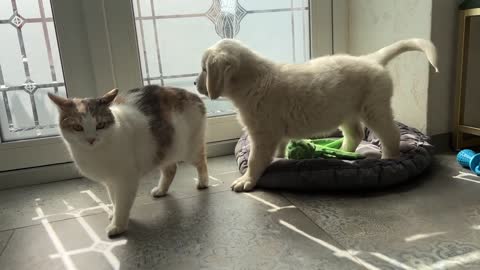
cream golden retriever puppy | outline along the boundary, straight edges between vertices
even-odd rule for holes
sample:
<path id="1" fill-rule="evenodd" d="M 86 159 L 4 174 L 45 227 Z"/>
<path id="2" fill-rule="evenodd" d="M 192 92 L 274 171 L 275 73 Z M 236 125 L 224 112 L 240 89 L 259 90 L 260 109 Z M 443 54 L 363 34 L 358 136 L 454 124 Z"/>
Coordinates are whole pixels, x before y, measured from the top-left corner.
<path id="1" fill-rule="evenodd" d="M 251 137 L 251 153 L 246 174 L 232 183 L 232 189 L 237 192 L 252 190 L 258 180 L 275 155 L 283 157 L 288 139 L 309 137 L 330 132 L 339 127 L 342 131 L 345 138 L 341 149 L 354 152 L 364 135 L 362 123 L 374 131 L 382 143 L 382 159 L 390 159 L 399 157 L 399 132 L 394 122 L 391 104 L 393 90 L 392 79 L 385 65 L 394 57 L 406 51 L 423 51 L 436 71 L 436 49 L 430 41 L 419 39 L 402 40 L 371 54 L 363 56 L 336 55 L 317 58 L 302 64 L 284 64 L 276 63 L 256 53 L 238 41 L 230 39 L 225 39 L 216 43 L 205 52 L 202 59 L 202 71 L 196 81 L 198 91 L 214 99 L 222 96 L 230 99 L 239 110 L 239 119 L 243 124 Z"/>

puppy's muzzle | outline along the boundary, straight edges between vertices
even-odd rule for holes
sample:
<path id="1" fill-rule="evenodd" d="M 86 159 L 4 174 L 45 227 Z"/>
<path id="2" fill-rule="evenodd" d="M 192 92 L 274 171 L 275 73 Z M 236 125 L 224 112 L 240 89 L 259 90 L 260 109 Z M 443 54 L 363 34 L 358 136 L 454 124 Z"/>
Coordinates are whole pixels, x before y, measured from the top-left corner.
<path id="1" fill-rule="evenodd" d="M 199 82 L 199 79 L 197 78 L 194 82 L 193 84 L 196 86 L 198 92 L 203 95 L 208 96 L 208 93 L 204 87 L 203 88 Z"/>

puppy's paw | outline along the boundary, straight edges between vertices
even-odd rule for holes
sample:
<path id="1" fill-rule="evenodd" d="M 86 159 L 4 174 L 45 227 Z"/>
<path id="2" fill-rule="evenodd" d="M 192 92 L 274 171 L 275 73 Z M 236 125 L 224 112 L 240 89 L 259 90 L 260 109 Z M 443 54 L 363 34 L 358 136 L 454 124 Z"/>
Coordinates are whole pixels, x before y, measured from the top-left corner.
<path id="1" fill-rule="evenodd" d="M 108 237 L 112 237 L 117 236 L 123 233 L 127 230 L 127 226 L 120 226 L 112 222 L 107 226 L 106 230 Z"/>
<path id="2" fill-rule="evenodd" d="M 231 186 L 232 190 L 236 192 L 245 192 L 250 191 L 255 187 L 256 183 L 253 179 L 244 175 L 233 182 Z"/>
<path id="3" fill-rule="evenodd" d="M 197 183 L 197 184 L 196 188 L 200 190 L 203 189 L 205 189 L 209 187 L 208 185 L 208 181 L 207 183 L 199 183 L 201 182 Z"/>
<path id="4" fill-rule="evenodd" d="M 209 184 L 209 178 L 207 177 L 203 178 L 201 178 L 197 180 L 197 189 L 204 189 L 208 188 Z"/>
<path id="5" fill-rule="evenodd" d="M 158 187 L 154 187 L 151 191 L 151 193 L 152 197 L 156 198 L 163 197 L 167 195 L 167 191 L 165 190 L 163 190 Z"/>
<path id="6" fill-rule="evenodd" d="M 390 155 L 383 154 L 381 157 L 381 159 L 396 159 L 400 158 L 400 154 Z"/>

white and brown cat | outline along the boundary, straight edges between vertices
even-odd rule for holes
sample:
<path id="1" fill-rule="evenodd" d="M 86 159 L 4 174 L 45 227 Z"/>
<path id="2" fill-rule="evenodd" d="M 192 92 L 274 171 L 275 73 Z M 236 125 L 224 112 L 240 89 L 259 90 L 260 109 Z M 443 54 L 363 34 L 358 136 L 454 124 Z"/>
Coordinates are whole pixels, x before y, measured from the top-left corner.
<path id="1" fill-rule="evenodd" d="M 204 141 L 206 120 L 205 105 L 197 95 L 182 89 L 151 85 L 140 89 L 133 89 L 120 96 L 116 88 L 99 98 L 64 98 L 49 93 L 50 98 L 59 108 L 59 124 L 62 136 L 77 167 L 83 175 L 106 186 L 113 205 L 113 213 L 110 225 L 105 229 L 110 237 L 124 232 L 127 228 L 130 210 L 134 200 L 140 179 L 159 167 L 162 175 L 157 186 L 150 191 L 154 197 L 165 196 L 176 173 L 177 162 L 184 161 L 196 166 L 198 173 L 197 189 L 208 187 L 208 176 Z"/>

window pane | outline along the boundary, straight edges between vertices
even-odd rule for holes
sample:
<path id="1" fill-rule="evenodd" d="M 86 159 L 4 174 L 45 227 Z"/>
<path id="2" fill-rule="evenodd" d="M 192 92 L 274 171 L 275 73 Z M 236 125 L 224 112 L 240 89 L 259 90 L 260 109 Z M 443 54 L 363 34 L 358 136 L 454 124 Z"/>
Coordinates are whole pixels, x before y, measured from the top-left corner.
<path id="1" fill-rule="evenodd" d="M 47 93 L 51 92 L 66 96 L 65 87 L 50 4 L 49 0 L 0 0 L 0 35 L 2 39 L 0 46 L 0 125 L 2 141 L 9 141 L 49 136 L 59 134 L 56 126 L 57 116 L 57 111 L 48 98 Z"/>
<path id="2" fill-rule="evenodd" d="M 300 63 L 310 59 L 309 19 L 309 1 L 303 0 L 164 0 L 132 0 L 135 15 L 138 43 L 144 84 L 156 84 L 180 87 L 196 92 L 193 82 L 200 68 L 200 62 L 203 51 L 221 38 L 235 38 L 241 40 L 250 47 L 276 61 Z M 225 100 L 212 101 L 205 98 L 209 117 L 235 113 L 233 105 Z"/>

